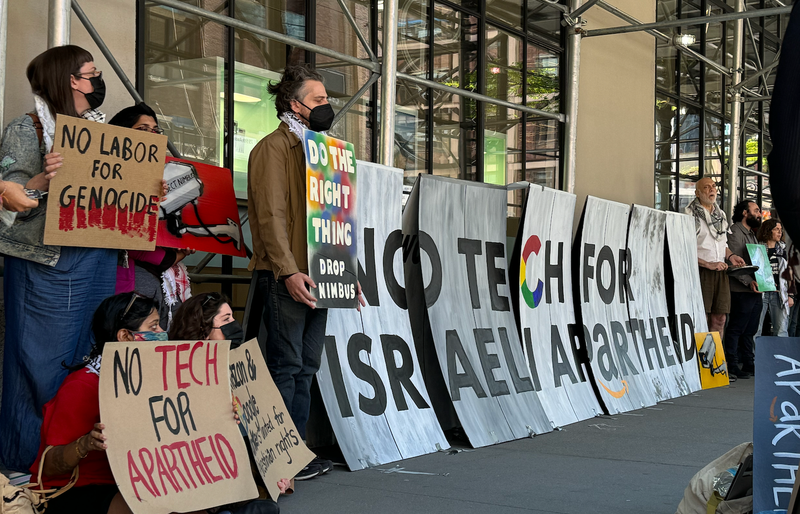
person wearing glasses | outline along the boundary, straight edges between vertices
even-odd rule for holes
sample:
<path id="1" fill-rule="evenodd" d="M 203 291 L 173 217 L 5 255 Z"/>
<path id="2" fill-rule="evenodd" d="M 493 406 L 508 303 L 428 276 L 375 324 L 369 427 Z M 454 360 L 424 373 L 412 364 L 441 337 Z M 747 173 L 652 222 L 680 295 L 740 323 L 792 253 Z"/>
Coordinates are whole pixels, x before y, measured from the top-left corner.
<path id="1" fill-rule="evenodd" d="M 48 199 L 45 195 L 32 209 L 18 213 L 11 226 L 0 225 L 0 253 L 5 254 L 4 291 L 6 327 L 2 406 L 0 410 L 0 460 L 9 470 L 26 471 L 37 456 L 43 405 L 52 399 L 67 374 L 62 362 L 72 365 L 90 352 L 92 341 L 91 324 L 92 314 L 101 301 L 115 293 L 117 250 L 44 245 L 43 240 Z M 34 109 L 12 120 L 5 129 L 0 144 L 0 179 L 44 193 L 62 165 L 63 157 L 52 151 L 56 116 L 72 116 L 103 123 L 105 115 L 98 110 L 105 97 L 105 85 L 91 53 L 77 46 L 69 45 L 49 49 L 33 59 L 25 70 L 32 90 Z"/>
<path id="2" fill-rule="evenodd" d="M 157 247 L 152 251 L 119 251 L 115 294 L 137 291 L 156 300 L 161 318 L 161 325 L 164 330 L 169 330 L 175 313 L 183 301 L 191 297 L 191 289 L 189 284 L 187 267 L 181 262 L 187 255 L 193 254 L 195 250 Z M 158 125 L 155 112 L 145 103 L 139 103 L 119 111 L 108 123 L 111 125 L 159 134 L 164 132 Z"/>

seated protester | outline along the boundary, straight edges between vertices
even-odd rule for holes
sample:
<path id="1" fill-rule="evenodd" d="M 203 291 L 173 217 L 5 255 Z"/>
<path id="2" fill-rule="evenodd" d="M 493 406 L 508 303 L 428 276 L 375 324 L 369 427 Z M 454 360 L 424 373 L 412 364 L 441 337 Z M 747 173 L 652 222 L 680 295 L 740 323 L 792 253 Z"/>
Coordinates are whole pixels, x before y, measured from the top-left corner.
<path id="1" fill-rule="evenodd" d="M 171 340 L 230 340 L 232 349 L 241 345 L 244 341 L 244 333 L 242 327 L 235 319 L 227 297 L 219 293 L 202 293 L 186 301 L 176 313 L 172 327 L 169 332 Z"/>
<path id="2" fill-rule="evenodd" d="M 176 313 L 173 325 L 169 333 L 170 339 L 175 341 L 208 340 L 231 340 L 231 349 L 240 346 L 244 341 L 244 333 L 242 327 L 233 317 L 232 309 L 226 296 L 219 293 L 202 293 L 195 296 L 183 303 Z M 254 477 L 261 493 L 266 491 L 252 455 L 248 439 L 244 438 L 247 443 Z M 294 482 L 287 479 L 282 479 L 277 483 L 281 492 L 291 494 L 294 490 Z M 247 435 L 242 430 L 243 436 Z"/>
<path id="3" fill-rule="evenodd" d="M 158 247 L 153 251 L 120 251 L 117 273 L 116 295 L 125 292 L 136 291 L 146 296 L 155 298 L 161 319 L 161 325 L 164 330 L 169 330 L 174 313 L 183 301 L 191 297 L 187 267 L 180 262 L 188 255 L 193 254 L 194 250 Z M 155 112 L 143 102 L 119 111 L 107 124 L 160 134 L 163 132 L 158 125 Z"/>
<path id="4" fill-rule="evenodd" d="M 41 456 L 47 446 L 54 446 L 45 456 L 42 473 L 42 482 L 45 488 L 62 487 L 68 483 L 75 467 L 80 466 L 78 480 L 72 488 L 48 502 L 47 514 L 72 513 L 130 513 L 130 509 L 119 491 L 104 452 L 108 447 L 99 414 L 99 377 L 103 347 L 106 341 L 167 340 L 167 334 L 161 330 L 154 300 L 132 293 L 125 293 L 105 299 L 96 310 L 91 324 L 96 342 L 84 366 L 73 370 L 67 377 L 52 400 L 44 405 L 44 421 L 41 428 L 41 442 L 37 457 L 31 469 L 34 474 L 32 481 L 36 480 Z M 252 501 L 232 513 L 269 514 L 278 512 L 276 504 L 257 501 Z"/>

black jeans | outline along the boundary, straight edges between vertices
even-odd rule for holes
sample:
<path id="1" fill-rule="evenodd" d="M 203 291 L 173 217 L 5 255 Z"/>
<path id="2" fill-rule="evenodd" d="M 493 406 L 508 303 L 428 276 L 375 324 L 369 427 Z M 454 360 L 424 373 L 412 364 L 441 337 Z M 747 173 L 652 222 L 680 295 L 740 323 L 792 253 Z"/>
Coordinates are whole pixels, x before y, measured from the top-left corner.
<path id="1" fill-rule="evenodd" d="M 725 356 L 729 367 L 740 365 L 752 367 L 754 362 L 754 337 L 757 331 L 763 304 L 762 295 L 758 293 L 738 292 L 731 292 L 731 306 L 728 323 L 724 336 Z"/>
<path id="2" fill-rule="evenodd" d="M 263 319 L 268 333 L 265 359 L 271 375 L 283 399 L 301 438 L 305 437 L 306 424 L 309 418 L 310 400 L 310 390 L 313 377 L 320 367 L 327 317 L 327 309 L 312 309 L 304 304 L 295 301 L 289 293 L 284 282 L 276 279 L 271 271 L 258 270 L 258 287 L 265 300 Z"/>

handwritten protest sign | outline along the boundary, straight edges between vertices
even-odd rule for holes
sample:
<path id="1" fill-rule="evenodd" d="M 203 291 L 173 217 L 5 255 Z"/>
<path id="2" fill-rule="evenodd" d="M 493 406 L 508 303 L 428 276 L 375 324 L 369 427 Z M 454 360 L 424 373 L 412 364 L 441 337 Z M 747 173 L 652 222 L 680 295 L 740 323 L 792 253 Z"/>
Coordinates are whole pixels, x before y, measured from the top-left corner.
<path id="1" fill-rule="evenodd" d="M 246 256 L 239 214 L 230 170 L 202 163 L 167 157 L 163 172 L 167 187 L 167 193 L 159 208 L 159 227 L 157 241 L 158 246 L 184 249 L 188 248 L 206 252 L 244 257 Z"/>
<path id="2" fill-rule="evenodd" d="M 280 493 L 276 483 L 283 478 L 292 478 L 314 458 L 314 454 L 308 449 L 300 437 L 277 388 L 272 379 L 262 355 L 257 340 L 253 339 L 230 352 L 229 362 L 231 388 L 236 399 L 240 418 L 247 432 L 256 465 L 271 497 L 276 500 Z"/>
<path id="3" fill-rule="evenodd" d="M 172 512 L 186 512 L 255 498 L 258 494 L 250 469 L 246 446 L 233 417 L 231 395 L 227 380 L 229 341 L 161 342 L 107 343 L 104 348 L 99 397 L 101 417 L 109 443 L 107 453 L 110 466 L 123 498 L 136 514 L 160 514 Z"/>
<path id="4" fill-rule="evenodd" d="M 59 116 L 56 121 L 53 151 L 61 153 L 64 163 L 50 183 L 44 238 L 44 244 L 84 247 L 111 248 L 134 250 L 153 250 L 156 244 L 157 218 L 167 140 L 165 136 L 107 125 L 67 116 Z"/>
<path id="5" fill-rule="evenodd" d="M 353 144 L 305 129 L 303 140 L 306 160 L 307 220 L 307 233 L 309 274 L 318 286 L 314 293 L 318 300 L 316 305 L 320 308 L 355 308 L 357 304 L 356 290 L 357 274 L 356 252 L 357 248 L 356 205 L 356 164 Z"/>

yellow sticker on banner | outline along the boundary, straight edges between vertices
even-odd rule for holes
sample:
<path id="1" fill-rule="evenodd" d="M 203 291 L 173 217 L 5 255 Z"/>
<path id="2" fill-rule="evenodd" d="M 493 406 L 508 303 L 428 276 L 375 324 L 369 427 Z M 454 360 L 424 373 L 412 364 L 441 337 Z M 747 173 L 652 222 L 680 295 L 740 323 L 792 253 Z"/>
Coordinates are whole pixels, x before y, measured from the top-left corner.
<path id="1" fill-rule="evenodd" d="M 718 332 L 695 333 L 695 340 L 698 351 L 698 361 L 702 388 L 707 389 L 729 385 L 729 375 L 723 347 L 720 336 Z"/>

